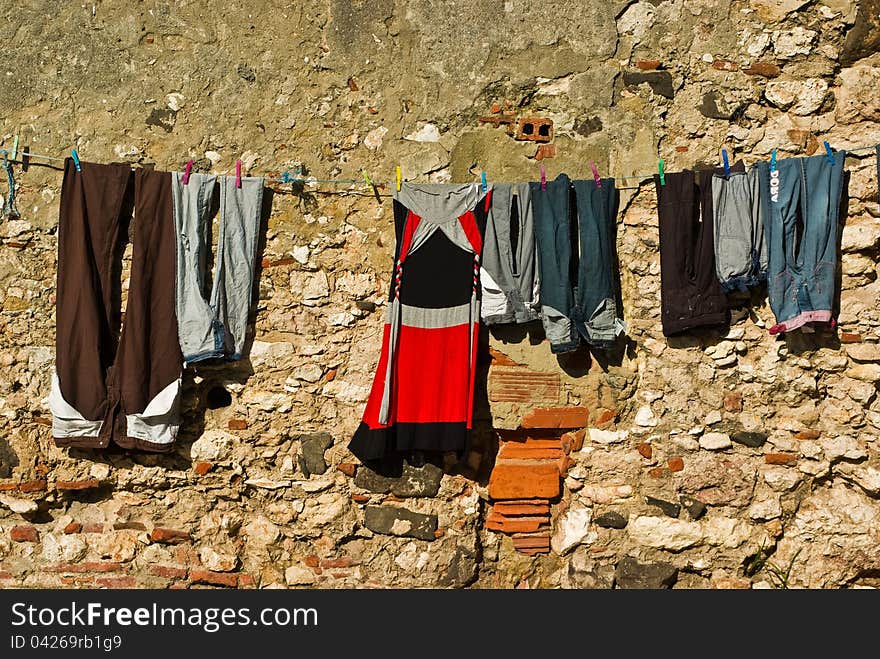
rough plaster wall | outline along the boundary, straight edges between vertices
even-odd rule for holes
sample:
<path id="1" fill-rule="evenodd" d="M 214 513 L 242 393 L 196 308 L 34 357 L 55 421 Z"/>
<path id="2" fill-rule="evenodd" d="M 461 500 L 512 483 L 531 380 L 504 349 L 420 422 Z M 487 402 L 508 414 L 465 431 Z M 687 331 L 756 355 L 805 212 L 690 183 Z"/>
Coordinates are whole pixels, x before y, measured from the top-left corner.
<path id="1" fill-rule="evenodd" d="M 622 442 L 591 442 L 577 454 L 554 518 L 558 536 L 575 535 L 563 556 L 528 557 L 514 552 L 508 537 L 483 530 L 492 446 L 484 427 L 464 460 L 408 467 L 402 479 L 384 480 L 356 466 L 344 447 L 362 411 L 378 353 L 393 236 L 389 203 L 361 194 L 326 194 L 328 187 L 275 194 L 268 226 L 253 349 L 241 364 L 193 369 L 186 378 L 185 423 L 176 454 L 163 456 L 57 450 L 52 444 L 46 402 L 54 349 L 54 280 L 60 172 L 35 166 L 19 177 L 21 221 L 0 223 L 0 361 L 0 584 L 34 586 L 381 586 L 604 587 L 614 582 L 671 583 L 667 570 L 678 568 L 678 586 L 761 587 L 774 582 L 766 568 L 749 579 L 742 564 L 763 545 L 780 567 L 793 561 L 791 584 L 828 587 L 871 583 L 880 569 L 880 443 L 877 251 L 880 240 L 873 158 L 850 159 L 849 211 L 844 232 L 840 329 L 847 333 L 770 338 L 767 300 L 755 295 L 750 317 L 726 331 L 705 331 L 668 341 L 660 334 L 658 241 L 652 186 L 625 191 L 618 243 L 623 299 L 633 341 L 624 353 L 553 358 L 537 332 L 496 331 L 491 346 L 535 370 L 562 375 L 558 404 L 615 411 Z M 124 160 L 174 170 L 192 157 L 201 171 L 229 172 L 239 156 L 252 173 L 279 172 L 301 163 L 312 176 L 358 178 L 361 167 L 384 179 L 401 163 L 407 179 L 467 181 L 484 168 L 495 181 L 536 178 L 535 147 L 476 121 L 496 102 L 555 121 L 557 157 L 544 161 L 549 174 L 585 175 L 589 160 L 618 176 L 647 170 L 660 154 L 670 171 L 717 159 L 722 144 L 751 163 L 777 148 L 781 156 L 813 152 L 824 138 L 838 148 L 880 142 L 878 30 L 877 1 L 527 3 L 522 0 L 268 3 L 126 2 L 49 3 L 27 0 L 0 8 L 5 50 L 0 75 L 0 128 L 6 148 L 17 130 L 36 153 L 63 154 L 73 145 L 88 161 Z M 645 495 L 676 502 L 683 493 L 710 505 L 700 521 L 666 517 Z M 484 426 L 515 427 L 528 406 L 495 402 L 480 412 Z M 585 507 L 595 516 L 611 509 L 630 519 L 626 529 L 578 528 Z M 743 429 L 770 435 L 764 447 L 750 448 L 706 433 L 735 434 Z M 428 123 L 438 128 L 437 141 L 406 139 Z M 232 404 L 211 410 L 217 386 L 230 392 Z M 661 61 L 640 85 L 637 61 Z M 651 443 L 650 459 L 635 451 L 639 443 Z M 667 468 L 669 458 L 682 458 L 682 471 Z M 430 516 L 394 514 L 393 505 Z"/>

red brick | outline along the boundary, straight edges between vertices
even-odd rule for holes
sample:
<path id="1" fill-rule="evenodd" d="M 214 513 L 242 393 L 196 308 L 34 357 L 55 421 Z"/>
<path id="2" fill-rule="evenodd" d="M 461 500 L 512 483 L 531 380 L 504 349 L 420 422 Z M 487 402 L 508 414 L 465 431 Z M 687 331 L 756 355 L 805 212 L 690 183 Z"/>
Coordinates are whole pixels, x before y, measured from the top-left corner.
<path id="1" fill-rule="evenodd" d="M 542 161 L 543 159 L 556 157 L 557 153 L 556 144 L 540 144 L 538 147 L 533 160 Z"/>
<path id="2" fill-rule="evenodd" d="M 493 366 L 489 371 L 488 388 L 490 402 L 558 403 L 561 390 L 561 381 L 559 373 L 549 373 L 534 371 L 522 366 Z"/>
<path id="3" fill-rule="evenodd" d="M 560 440 L 563 451 L 567 454 L 578 451 L 582 449 L 586 433 L 585 428 L 580 430 L 563 434 Z"/>
<path id="4" fill-rule="evenodd" d="M 96 479 L 86 479 L 88 480 L 74 481 L 55 481 L 55 489 L 61 491 L 78 491 L 90 489 L 94 489 L 100 487 L 100 481 Z"/>
<path id="5" fill-rule="evenodd" d="M 499 459 L 543 459 L 556 460 L 564 455 L 564 454 L 558 441 L 555 448 L 547 448 L 539 446 L 535 446 L 530 442 L 518 443 L 520 442 L 506 442 L 500 449 L 498 455 Z"/>
<path id="6" fill-rule="evenodd" d="M 653 450 L 651 444 L 646 442 L 638 444 L 637 449 L 638 453 L 645 458 L 650 459 L 653 454 Z"/>
<path id="7" fill-rule="evenodd" d="M 234 573 L 229 573 L 215 572 L 204 569 L 193 569 L 190 574 L 191 583 L 214 585 L 228 587 L 236 587 L 238 582 L 238 575 Z"/>
<path id="8" fill-rule="evenodd" d="M 47 488 L 47 481 L 43 480 L 32 480 L 28 481 L 24 481 L 18 484 L 19 491 L 27 493 L 30 492 L 45 491 Z"/>
<path id="9" fill-rule="evenodd" d="M 809 429 L 798 432 L 794 435 L 794 438 L 800 440 L 817 440 L 821 435 L 821 431 Z"/>
<path id="10" fill-rule="evenodd" d="M 104 523 L 91 522 L 93 523 L 86 523 L 82 528 L 83 533 L 104 533 Z"/>
<path id="11" fill-rule="evenodd" d="M 116 522 L 113 526 L 114 530 L 129 530 L 146 531 L 146 526 L 142 522 L 134 521 L 129 521 L 127 522 Z"/>
<path id="12" fill-rule="evenodd" d="M 191 535 L 187 532 L 165 528 L 157 527 L 152 530 L 150 537 L 152 541 L 167 544 L 178 544 L 192 541 Z"/>
<path id="13" fill-rule="evenodd" d="M 0 571 L 0 580 L 12 580 L 14 577 L 12 573 L 7 571 Z"/>
<path id="14" fill-rule="evenodd" d="M 325 559 L 320 562 L 320 568 L 348 568 L 356 563 L 349 557 L 341 557 L 334 559 Z"/>
<path id="15" fill-rule="evenodd" d="M 526 516 L 509 518 L 499 514 L 493 513 L 487 518 L 485 526 L 488 530 L 510 533 L 521 532 L 526 533 L 539 531 L 549 525 L 549 516 Z"/>
<path id="16" fill-rule="evenodd" d="M 435 530 L 434 534 L 436 539 L 438 539 L 444 536 L 445 534 L 445 530 L 439 528 Z"/>
<path id="17" fill-rule="evenodd" d="M 17 525 L 12 527 L 10 534 L 11 540 L 17 542 L 39 542 L 39 534 L 37 529 L 32 525 Z"/>
<path id="18" fill-rule="evenodd" d="M 636 68 L 643 70 L 655 70 L 660 67 L 661 61 L 659 60 L 637 60 L 635 63 Z"/>
<path id="19" fill-rule="evenodd" d="M 648 471 L 649 476 L 656 478 L 662 478 L 667 476 L 670 474 L 670 470 L 666 467 L 659 466 L 653 468 Z"/>
<path id="20" fill-rule="evenodd" d="M 531 555 L 550 552 L 550 540 L 549 535 L 543 534 L 541 535 L 531 535 L 513 536 L 513 542 L 514 548 L 519 552 Z"/>
<path id="21" fill-rule="evenodd" d="M 493 103 L 490 107 L 490 113 L 495 114 L 496 114 L 500 113 L 502 109 L 501 105 L 497 103 Z"/>
<path id="22" fill-rule="evenodd" d="M 62 533 L 68 534 L 72 534 L 79 533 L 83 527 L 81 523 L 75 522 L 71 522 L 65 526 Z"/>
<path id="23" fill-rule="evenodd" d="M 497 463 L 490 476 L 489 489 L 489 496 L 494 499 L 554 499 L 560 494 L 560 478 L 558 468 L 552 463 L 520 464 L 506 463 Z"/>
<path id="24" fill-rule="evenodd" d="M 684 468 L 684 462 L 682 458 L 678 456 L 673 456 L 667 461 L 667 465 L 670 472 L 681 472 Z"/>
<path id="25" fill-rule="evenodd" d="M 344 462 L 337 465 L 337 469 L 341 472 L 350 477 L 354 477 L 356 473 L 357 467 L 355 463 L 348 462 Z"/>
<path id="26" fill-rule="evenodd" d="M 305 557 L 303 562 L 306 566 L 314 568 L 320 566 L 320 560 L 318 556 L 313 554 Z"/>
<path id="27" fill-rule="evenodd" d="M 366 503 L 370 501 L 370 496 L 365 494 L 352 494 L 351 499 L 356 503 Z"/>
<path id="28" fill-rule="evenodd" d="M 263 259 L 261 262 L 261 266 L 264 268 L 291 265 L 297 262 L 294 258 L 281 258 L 283 259 L 273 260 Z"/>
<path id="29" fill-rule="evenodd" d="M 230 419 L 228 422 L 228 429 L 233 430 L 246 430 L 248 427 L 248 423 L 246 419 Z"/>
<path id="30" fill-rule="evenodd" d="M 688 152 L 689 148 L 689 147 L 685 145 L 680 145 L 682 146 L 676 146 L 675 149 L 676 152 L 683 153 Z"/>
<path id="31" fill-rule="evenodd" d="M 495 349 L 490 347 L 489 352 L 491 359 L 491 364 L 494 366 L 520 366 L 517 362 L 513 361 L 509 356 Z"/>
<path id="32" fill-rule="evenodd" d="M 188 589 L 189 585 L 185 583 L 173 583 L 168 586 L 169 591 L 170 590 L 181 590 Z"/>
<path id="33" fill-rule="evenodd" d="M 255 580 L 252 575 L 243 573 L 239 575 L 238 586 L 241 588 L 250 588 L 255 586 Z"/>
<path id="34" fill-rule="evenodd" d="M 717 59 L 713 62 L 712 66 L 714 69 L 722 71 L 737 71 L 739 68 L 738 64 L 732 61 L 728 60 L 723 60 Z"/>
<path id="35" fill-rule="evenodd" d="M 550 509 L 549 502 L 532 503 L 499 501 L 493 505 L 493 512 L 497 512 L 507 517 L 513 517 L 521 515 L 535 516 L 536 515 L 549 515 Z"/>
<path id="36" fill-rule="evenodd" d="M 521 428 L 555 428 L 576 429 L 586 427 L 588 420 L 588 411 L 585 407 L 571 406 L 570 407 L 536 408 L 529 411 L 523 418 Z"/>
<path id="37" fill-rule="evenodd" d="M 743 69 L 743 72 L 749 75 L 756 75 L 768 78 L 774 78 L 780 76 L 781 70 L 779 66 L 771 62 L 753 62 L 750 67 Z"/>
<path id="38" fill-rule="evenodd" d="M 0 483 L 0 491 L 14 491 L 19 489 L 19 484 L 12 482 L 7 483 Z"/>
<path id="39" fill-rule="evenodd" d="M 330 382 L 334 380 L 337 374 L 337 369 L 330 369 L 325 375 L 324 377 L 325 381 Z"/>
<path id="40" fill-rule="evenodd" d="M 840 332 L 839 339 L 841 343 L 857 343 L 863 340 L 861 335 L 857 333 L 845 332 Z"/>
<path id="41" fill-rule="evenodd" d="M 213 463 L 209 462 L 196 462 L 193 466 L 193 470 L 197 475 L 202 476 L 206 475 L 213 467 Z"/>
<path id="42" fill-rule="evenodd" d="M 82 588 L 83 587 L 91 587 L 94 583 L 94 576 L 89 576 L 67 577 L 63 576 L 59 577 L 59 581 L 64 585 Z"/>
<path id="43" fill-rule="evenodd" d="M 732 392 L 727 393 L 724 397 L 723 404 L 724 409 L 729 412 L 740 412 L 743 408 L 743 401 L 741 392 Z"/>
<path id="44" fill-rule="evenodd" d="M 617 415 L 617 411 L 605 408 L 599 408 L 597 417 L 594 422 L 595 426 L 602 429 L 606 426 L 616 421 Z"/>
<path id="45" fill-rule="evenodd" d="M 796 463 L 798 459 L 797 454 L 779 453 L 765 453 L 764 458 L 766 464 L 777 465 L 786 465 Z"/>
<path id="46" fill-rule="evenodd" d="M 563 454 L 556 462 L 559 473 L 564 477 L 569 469 L 574 465 L 574 461 L 567 455 Z"/>
<path id="47" fill-rule="evenodd" d="M 149 573 L 155 576 L 172 579 L 186 578 L 188 569 L 167 565 L 149 564 L 147 567 Z"/>
<path id="48" fill-rule="evenodd" d="M 349 77 L 347 82 L 348 86 L 351 91 L 359 91 L 359 88 L 354 78 L 353 77 Z"/>
<path id="49" fill-rule="evenodd" d="M 91 572 L 100 573 L 120 571 L 126 571 L 126 565 L 116 562 L 83 562 L 81 563 L 61 563 L 51 566 L 47 566 L 45 570 L 51 572 L 76 573 L 84 573 Z"/>
<path id="50" fill-rule="evenodd" d="M 123 576 L 121 577 L 105 577 L 96 579 L 96 584 L 100 587 L 112 589 L 132 589 L 137 587 L 138 583 L 135 577 L 131 576 Z"/>

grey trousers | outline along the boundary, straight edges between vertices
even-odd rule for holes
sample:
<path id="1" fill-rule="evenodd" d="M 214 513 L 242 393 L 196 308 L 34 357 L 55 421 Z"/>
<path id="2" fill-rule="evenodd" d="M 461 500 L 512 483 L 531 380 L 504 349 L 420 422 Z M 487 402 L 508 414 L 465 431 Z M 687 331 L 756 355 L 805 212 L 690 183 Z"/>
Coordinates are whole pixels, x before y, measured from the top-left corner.
<path id="1" fill-rule="evenodd" d="M 180 344 L 184 359 L 188 363 L 214 358 L 238 360 L 242 355 L 253 290 L 264 179 L 255 177 L 242 177 L 242 188 L 236 188 L 235 178 L 192 173 L 187 184 L 183 184 L 183 173 L 174 173 L 172 190 L 177 248 L 176 304 Z M 212 286 L 207 290 L 209 257 L 211 246 L 208 239 L 213 196 L 218 185 L 220 194 L 218 235 Z"/>
<path id="2" fill-rule="evenodd" d="M 539 289 L 540 285 L 530 187 L 528 183 L 495 183 L 493 187 L 490 213 L 487 223 L 483 251 L 481 276 L 482 294 L 481 319 L 488 325 L 508 323 L 524 323 L 538 319 L 540 315 Z"/>
<path id="3" fill-rule="evenodd" d="M 717 277 L 724 291 L 745 290 L 767 279 L 768 255 L 760 195 L 758 169 L 753 167 L 747 172 L 733 172 L 727 177 L 717 174 L 712 177 L 712 193 L 715 240 L 715 263 Z"/>

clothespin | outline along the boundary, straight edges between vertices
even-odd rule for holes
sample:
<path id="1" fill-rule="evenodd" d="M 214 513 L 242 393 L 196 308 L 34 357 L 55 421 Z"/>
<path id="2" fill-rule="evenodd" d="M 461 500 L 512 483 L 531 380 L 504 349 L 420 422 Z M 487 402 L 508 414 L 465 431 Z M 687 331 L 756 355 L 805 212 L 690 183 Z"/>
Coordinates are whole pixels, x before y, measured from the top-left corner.
<path id="1" fill-rule="evenodd" d="M 545 166 L 542 164 L 540 168 L 540 176 L 541 190 L 546 192 L 546 173 Z"/>
<path id="2" fill-rule="evenodd" d="M 292 183 L 292 177 L 289 172 L 285 170 L 281 176 L 281 182 L 285 184 L 288 183 Z"/>
<path id="3" fill-rule="evenodd" d="M 726 149 L 722 149 L 722 154 L 723 164 L 725 172 L 725 177 L 728 178 L 730 177 L 730 168 L 728 156 Z"/>
<path id="4" fill-rule="evenodd" d="M 831 164 L 834 165 L 834 157 L 833 152 L 828 141 L 824 141 L 823 143 L 826 151 L 827 156 Z"/>
<path id="5" fill-rule="evenodd" d="M 17 155 L 19 142 L 19 135 L 20 134 L 16 133 L 14 140 L 11 154 L 10 159 L 14 161 Z"/>
<path id="6" fill-rule="evenodd" d="M 81 165 L 78 154 L 76 149 L 71 149 L 71 155 L 76 169 L 79 173 L 81 170 Z"/>
<path id="7" fill-rule="evenodd" d="M 481 185 L 483 194 L 484 194 L 488 191 L 487 180 L 486 174 L 484 170 L 481 173 Z"/>
<path id="8" fill-rule="evenodd" d="M 591 162 L 590 164 L 592 171 L 594 179 L 598 188 L 602 188 L 601 182 L 601 178 L 600 178 L 597 166 L 595 162 Z"/>
<path id="9" fill-rule="evenodd" d="M 193 165 L 194 164 L 192 158 L 186 162 L 183 178 L 183 184 L 188 185 Z"/>
<path id="10" fill-rule="evenodd" d="M 236 188 L 242 188 L 241 173 L 241 160 L 236 160 Z"/>
<path id="11" fill-rule="evenodd" d="M 777 169 L 777 162 L 776 149 L 771 150 L 770 171 L 774 173 Z"/>
<path id="12" fill-rule="evenodd" d="M 396 168 L 396 190 L 399 192 L 401 189 L 402 179 L 402 175 L 401 166 L 397 165 Z"/>
<path id="13" fill-rule="evenodd" d="M 29 146 L 24 146 L 22 153 L 22 172 L 27 172 L 29 168 L 30 163 Z"/>
<path id="14" fill-rule="evenodd" d="M 665 186 L 665 181 L 664 162 L 661 158 L 658 162 L 658 169 L 660 182 L 661 186 Z"/>
<path id="15" fill-rule="evenodd" d="M 362 173 L 365 183 L 371 188 L 376 199 L 378 203 L 382 203 L 381 197 L 378 191 L 377 187 L 372 181 L 368 174 L 367 169 L 362 169 Z"/>

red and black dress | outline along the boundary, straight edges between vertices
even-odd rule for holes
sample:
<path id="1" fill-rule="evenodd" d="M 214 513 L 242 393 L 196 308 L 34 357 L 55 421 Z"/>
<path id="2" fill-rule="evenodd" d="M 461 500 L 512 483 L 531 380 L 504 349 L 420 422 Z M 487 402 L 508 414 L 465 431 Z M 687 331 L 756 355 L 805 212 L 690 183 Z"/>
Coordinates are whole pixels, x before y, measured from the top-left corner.
<path id="1" fill-rule="evenodd" d="M 361 461 L 375 460 L 400 451 L 463 451 L 472 422 L 475 369 L 480 312 L 479 267 L 491 191 L 483 195 L 480 184 L 452 185 L 404 184 L 393 200 L 397 246 L 381 355 L 363 418 L 348 447 Z"/>

